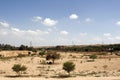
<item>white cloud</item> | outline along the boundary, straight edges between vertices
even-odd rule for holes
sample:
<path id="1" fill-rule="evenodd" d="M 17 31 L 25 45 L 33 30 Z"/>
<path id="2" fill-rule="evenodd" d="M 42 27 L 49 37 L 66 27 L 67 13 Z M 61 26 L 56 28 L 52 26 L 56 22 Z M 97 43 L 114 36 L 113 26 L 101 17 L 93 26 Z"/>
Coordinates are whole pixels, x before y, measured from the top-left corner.
<path id="1" fill-rule="evenodd" d="M 21 36 L 22 36 L 26 33 L 25 32 L 24 30 L 21 30 L 17 28 L 11 28 L 10 32 L 11 32 L 12 35 Z"/>
<path id="2" fill-rule="evenodd" d="M 42 20 L 42 17 L 38 16 L 34 16 L 36 17 L 33 17 L 32 21 L 37 22 Z"/>
<path id="3" fill-rule="evenodd" d="M 29 30 L 26 32 L 32 33 L 39 36 L 40 35 L 50 34 L 49 33 L 48 31 L 43 31 L 38 29 L 36 30 Z"/>
<path id="4" fill-rule="evenodd" d="M 80 33 L 80 36 L 86 36 L 88 34 L 86 33 Z"/>
<path id="5" fill-rule="evenodd" d="M 58 22 L 58 21 L 50 19 L 51 18 L 46 18 L 41 22 L 46 26 L 53 26 L 57 24 Z"/>
<path id="6" fill-rule="evenodd" d="M 8 28 L 10 25 L 6 22 L 0 22 L 0 27 Z"/>
<path id="7" fill-rule="evenodd" d="M 0 30 L 0 35 L 7 35 L 8 33 L 8 32 L 4 30 Z"/>
<path id="8" fill-rule="evenodd" d="M 117 20 L 116 25 L 120 26 L 120 21 L 118 21 Z"/>
<path id="9" fill-rule="evenodd" d="M 116 36 L 115 39 L 120 40 L 120 36 Z"/>
<path id="10" fill-rule="evenodd" d="M 18 35 L 21 36 L 19 35 L 26 36 L 32 36 L 30 37 L 35 36 L 44 35 L 45 34 L 49 34 L 49 32 L 47 31 L 42 31 L 38 29 L 36 30 L 29 30 L 31 29 L 27 30 L 21 30 L 17 28 L 11 28 L 11 33 L 16 34 L 14 35 Z"/>
<path id="11" fill-rule="evenodd" d="M 78 15 L 76 14 L 72 14 L 68 17 L 71 19 L 78 19 Z"/>
<path id="12" fill-rule="evenodd" d="M 28 30 L 24 32 L 28 33 L 26 34 L 34 35 L 38 35 L 38 31 Z"/>
<path id="13" fill-rule="evenodd" d="M 17 28 L 12 28 L 10 29 L 17 32 L 21 31 Z"/>
<path id="14" fill-rule="evenodd" d="M 86 18 L 85 21 L 87 22 L 91 22 L 93 20 L 90 18 Z"/>
<path id="15" fill-rule="evenodd" d="M 111 36 L 111 34 L 109 33 L 104 33 L 103 35 L 107 37 Z"/>
<path id="16" fill-rule="evenodd" d="M 60 34 L 64 35 L 68 35 L 68 32 L 66 31 L 61 31 Z"/>
<path id="17" fill-rule="evenodd" d="M 34 16 L 36 17 L 33 17 L 32 21 L 41 23 L 42 24 L 46 26 L 55 26 L 58 22 L 59 21 L 48 18 L 42 19 L 42 17 L 38 16 Z"/>

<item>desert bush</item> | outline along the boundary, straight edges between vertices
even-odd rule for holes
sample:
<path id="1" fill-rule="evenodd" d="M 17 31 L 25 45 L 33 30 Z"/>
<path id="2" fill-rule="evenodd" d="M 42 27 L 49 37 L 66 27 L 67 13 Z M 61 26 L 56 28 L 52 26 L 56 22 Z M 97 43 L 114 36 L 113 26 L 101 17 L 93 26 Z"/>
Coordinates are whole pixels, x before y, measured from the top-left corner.
<path id="1" fill-rule="evenodd" d="M 0 54 L 0 58 L 4 57 L 2 56 L 4 55 Z"/>
<path id="2" fill-rule="evenodd" d="M 68 55 L 71 56 L 72 56 L 72 54 Z"/>
<path id="3" fill-rule="evenodd" d="M 109 65 L 103 65 L 104 70 L 106 70 L 108 66 Z"/>
<path id="4" fill-rule="evenodd" d="M 95 68 L 97 68 L 97 66 L 92 66 Z"/>
<path id="5" fill-rule="evenodd" d="M 35 56 L 37 54 L 33 53 L 32 52 L 31 56 Z"/>
<path id="6" fill-rule="evenodd" d="M 72 58 L 78 58 L 76 56 L 72 56 Z"/>
<path id="7" fill-rule="evenodd" d="M 116 70 L 119 72 L 120 72 L 120 69 Z"/>
<path id="8" fill-rule="evenodd" d="M 43 60 L 42 59 L 41 64 L 46 64 L 46 62 L 47 61 Z"/>
<path id="9" fill-rule="evenodd" d="M 63 65 L 63 69 L 68 72 L 69 76 L 71 74 L 69 73 L 75 69 L 75 64 L 72 62 L 65 62 Z"/>
<path id="10" fill-rule="evenodd" d="M 28 56 L 32 55 L 31 54 L 31 52 L 28 52 Z"/>
<path id="11" fill-rule="evenodd" d="M 19 77 L 22 73 L 23 72 L 27 70 L 27 67 L 23 65 L 23 66 L 20 64 L 15 64 L 12 68 L 12 70 L 16 72 L 18 75 Z"/>
<path id="12" fill-rule="evenodd" d="M 90 55 L 89 58 L 93 59 L 93 60 L 97 58 L 97 55 L 93 54 L 94 55 Z"/>
<path id="13" fill-rule="evenodd" d="M 20 53 L 20 55 L 19 53 L 17 57 L 21 57 L 19 58 L 24 57 L 27 55 L 23 54 Z"/>
<path id="14" fill-rule="evenodd" d="M 32 52 L 37 53 L 37 49 L 34 48 L 32 51 Z"/>
<path id="15" fill-rule="evenodd" d="M 53 63 L 53 65 L 55 60 L 60 58 L 60 54 L 59 54 L 55 51 L 50 51 L 48 52 L 47 52 L 46 56 L 46 60 L 52 60 Z"/>
<path id="16" fill-rule="evenodd" d="M 43 48 L 39 53 L 40 56 L 42 56 L 46 54 L 46 52 Z"/>

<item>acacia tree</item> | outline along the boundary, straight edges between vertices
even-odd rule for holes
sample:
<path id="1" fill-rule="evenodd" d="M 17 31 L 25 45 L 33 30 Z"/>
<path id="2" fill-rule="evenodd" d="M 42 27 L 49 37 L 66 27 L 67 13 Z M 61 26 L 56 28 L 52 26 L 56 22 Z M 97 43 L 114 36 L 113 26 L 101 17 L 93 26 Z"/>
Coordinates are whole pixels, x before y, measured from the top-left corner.
<path id="1" fill-rule="evenodd" d="M 75 64 L 72 62 L 65 62 L 63 65 L 63 69 L 68 72 L 69 76 L 71 74 L 69 73 L 75 69 Z"/>
<path id="2" fill-rule="evenodd" d="M 23 71 L 26 71 L 27 67 L 23 65 L 23 66 L 20 64 L 16 64 L 12 67 L 13 71 L 15 71 L 18 75 L 19 77 Z"/>
<path id="3" fill-rule="evenodd" d="M 60 58 L 60 54 L 59 54 L 55 51 L 50 51 L 48 52 L 47 52 L 46 56 L 46 60 L 52 60 L 53 63 L 53 65 L 55 60 Z"/>

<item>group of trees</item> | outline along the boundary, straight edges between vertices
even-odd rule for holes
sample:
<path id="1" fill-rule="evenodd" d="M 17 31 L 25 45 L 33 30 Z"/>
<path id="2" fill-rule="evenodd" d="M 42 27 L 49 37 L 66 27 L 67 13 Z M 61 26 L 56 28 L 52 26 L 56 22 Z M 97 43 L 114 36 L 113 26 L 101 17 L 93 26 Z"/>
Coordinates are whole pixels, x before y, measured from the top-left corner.
<path id="1" fill-rule="evenodd" d="M 79 45 L 69 46 L 59 46 L 48 48 L 46 49 L 50 50 L 63 51 L 68 52 L 66 51 L 77 52 L 109 52 L 120 51 L 120 44 L 111 44 L 107 45 L 89 45 L 83 46 Z"/>
<path id="2" fill-rule="evenodd" d="M 47 51 L 43 50 L 39 53 L 41 56 L 46 55 L 46 60 L 52 60 L 52 63 L 53 65 L 55 60 L 60 58 L 60 54 L 59 54 L 55 51 L 51 51 L 45 52 Z M 24 65 L 18 64 L 14 64 L 12 68 L 12 70 L 16 72 L 17 74 L 17 76 L 21 76 L 22 72 L 26 71 L 27 69 L 28 68 Z M 63 68 L 62 69 L 66 71 L 70 77 L 70 72 L 74 70 L 75 68 L 75 64 L 72 62 L 66 61 L 68 62 L 63 63 Z"/>
<path id="3" fill-rule="evenodd" d="M 17 48 L 17 47 L 9 45 L 10 44 L 0 44 L 0 50 L 16 50 Z"/>
<path id="4" fill-rule="evenodd" d="M 12 68 L 12 70 L 16 72 L 17 74 L 17 76 L 21 76 L 22 72 L 26 71 L 27 69 L 28 68 L 24 65 L 18 64 L 14 64 Z M 72 62 L 68 62 L 70 61 L 66 62 L 63 64 L 63 70 L 65 70 L 69 75 L 70 77 L 70 72 L 74 70 L 75 68 L 75 64 Z"/>
<path id="5" fill-rule="evenodd" d="M 120 44 L 110 44 L 108 45 L 90 45 L 82 46 L 78 45 L 70 46 L 59 46 L 46 48 L 43 49 L 50 50 L 65 51 L 74 51 L 79 52 L 77 51 L 82 52 L 95 52 L 106 51 L 104 52 L 112 51 L 110 52 L 115 51 L 120 51 Z M 0 44 L 0 50 L 28 50 L 33 51 L 40 50 L 43 48 L 39 48 L 29 47 L 25 45 L 21 45 L 18 47 L 12 46 L 8 44 Z"/>
<path id="6" fill-rule="evenodd" d="M 18 47 L 7 44 L 0 44 L 0 50 L 26 50 L 35 51 L 36 49 L 32 47 L 29 47 L 25 45 L 21 45 Z"/>
<path id="7" fill-rule="evenodd" d="M 53 65 L 55 60 L 60 58 L 60 54 L 56 53 L 56 51 L 50 51 L 48 52 L 47 52 L 46 56 L 46 60 L 50 60 L 51 59 L 53 63 Z M 72 62 L 68 61 L 64 63 L 63 64 L 63 69 L 68 72 L 68 73 L 70 77 L 70 72 L 74 70 L 75 68 L 75 64 Z"/>

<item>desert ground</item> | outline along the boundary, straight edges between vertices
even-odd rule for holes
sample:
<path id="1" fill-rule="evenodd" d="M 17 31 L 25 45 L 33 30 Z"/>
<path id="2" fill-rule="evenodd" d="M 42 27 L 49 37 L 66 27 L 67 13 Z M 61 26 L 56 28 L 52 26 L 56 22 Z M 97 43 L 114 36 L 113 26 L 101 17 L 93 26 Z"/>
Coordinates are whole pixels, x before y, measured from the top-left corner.
<path id="1" fill-rule="evenodd" d="M 56 60 L 55 59 L 55 64 L 47 64 L 48 61 L 46 60 L 45 56 L 39 56 L 38 53 L 31 53 L 34 54 L 34 55 L 22 57 L 15 57 L 19 54 L 23 54 L 28 55 L 28 51 L 0 51 L 0 55 L 4 56 L 4 58 L 1 58 L 0 61 L 0 80 L 28 80 L 26 79 L 33 80 L 64 80 L 85 80 L 120 80 L 120 56 L 116 56 L 118 55 L 108 53 L 108 55 L 98 55 L 97 59 L 94 60 L 94 61 L 89 58 L 89 54 L 98 54 L 95 52 L 56 52 L 59 53 L 61 55 L 60 59 Z M 73 62 L 76 66 L 75 65 L 75 70 L 71 72 L 71 77 L 66 78 L 62 78 L 58 76 L 62 76 L 67 75 L 67 72 L 62 69 L 64 61 L 65 63 L 66 61 L 70 61 Z M 23 76 L 21 77 L 12 77 L 16 75 L 16 74 L 17 73 L 12 70 L 12 66 L 15 64 L 19 64 L 24 65 L 27 67 L 27 70 L 21 74 Z"/>

